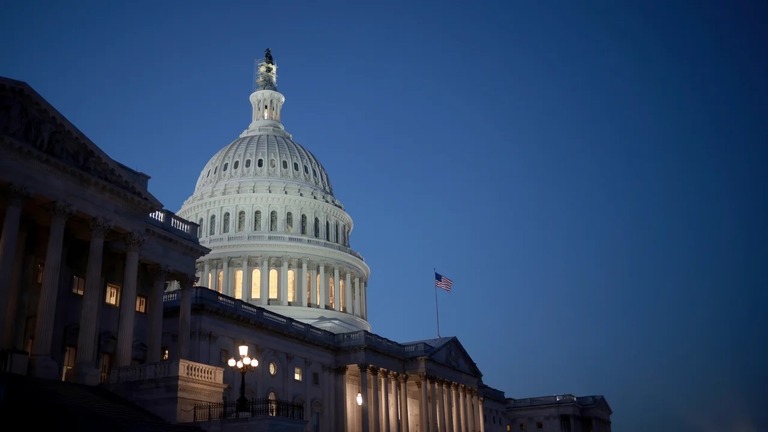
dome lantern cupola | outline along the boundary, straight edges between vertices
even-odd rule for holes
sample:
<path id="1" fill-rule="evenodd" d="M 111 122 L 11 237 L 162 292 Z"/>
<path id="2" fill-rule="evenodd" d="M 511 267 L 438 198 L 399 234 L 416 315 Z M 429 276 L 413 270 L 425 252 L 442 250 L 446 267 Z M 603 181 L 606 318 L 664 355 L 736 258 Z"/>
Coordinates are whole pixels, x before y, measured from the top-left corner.
<path id="1" fill-rule="evenodd" d="M 285 101 L 285 97 L 277 91 L 277 66 L 268 47 L 264 58 L 257 61 L 257 66 L 256 90 L 251 94 L 250 99 L 253 108 L 252 121 L 248 128 L 241 136 L 245 136 L 259 132 L 260 128 L 275 128 L 280 130 L 284 130 L 281 121 L 281 110 L 282 106 Z"/>

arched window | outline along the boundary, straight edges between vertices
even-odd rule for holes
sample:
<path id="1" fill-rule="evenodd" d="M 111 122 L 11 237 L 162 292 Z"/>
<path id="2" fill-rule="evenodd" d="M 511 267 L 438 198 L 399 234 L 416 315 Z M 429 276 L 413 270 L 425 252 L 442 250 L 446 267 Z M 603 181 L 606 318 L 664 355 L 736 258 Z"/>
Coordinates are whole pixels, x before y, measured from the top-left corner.
<path id="1" fill-rule="evenodd" d="M 198 222 L 198 228 L 197 232 L 198 238 L 202 237 L 204 231 L 203 227 L 204 219 L 202 218 L 200 218 Z"/>
<path id="2" fill-rule="evenodd" d="M 226 212 L 223 217 L 223 223 L 222 232 L 224 233 L 228 233 L 229 231 L 230 217 L 230 213 Z"/>
<path id="3" fill-rule="evenodd" d="M 269 392 L 268 396 L 269 410 L 269 416 L 276 416 L 277 414 L 277 398 L 275 393 L 273 392 Z"/>
<path id="4" fill-rule="evenodd" d="M 314 223 L 314 236 L 315 238 L 319 238 L 319 228 L 320 230 L 319 219 L 316 217 L 315 216 Z"/>
<path id="5" fill-rule="evenodd" d="M 295 270 L 288 270 L 287 274 L 288 282 L 287 286 L 288 294 L 287 292 L 289 302 L 296 302 L 296 289 Z"/>
<path id="6" fill-rule="evenodd" d="M 331 307 L 335 309 L 335 300 L 336 300 L 334 279 L 332 276 L 328 278 L 328 285 L 329 303 Z"/>
<path id="7" fill-rule="evenodd" d="M 274 300 L 278 299 L 278 273 L 276 269 L 269 269 L 269 285 L 268 300 Z"/>
<path id="8" fill-rule="evenodd" d="M 325 229 L 325 237 L 326 241 L 330 241 L 330 224 L 328 220 L 326 220 Z"/>
<path id="9" fill-rule="evenodd" d="M 242 286 L 243 278 L 243 273 L 242 269 L 237 269 L 234 273 L 234 297 L 237 299 L 243 299 L 243 284 Z"/>
<path id="10" fill-rule="evenodd" d="M 270 214 L 270 231 L 276 231 L 277 229 L 277 212 L 273 210 Z"/>
<path id="11" fill-rule="evenodd" d="M 339 243 L 339 224 L 337 221 L 335 224 L 334 238 L 334 242 L 336 243 Z"/>
<path id="12" fill-rule="evenodd" d="M 301 216 L 301 234 L 306 235 L 307 233 L 307 216 L 303 214 Z"/>
<path id="13" fill-rule="evenodd" d="M 346 305 L 346 301 L 345 282 L 344 278 L 340 277 L 338 285 L 339 285 L 339 301 L 340 307 L 337 309 L 346 311 L 344 309 Z"/>
<path id="14" fill-rule="evenodd" d="M 292 212 L 287 212 L 286 219 L 286 227 L 285 231 L 289 233 L 292 233 L 293 229 L 293 217 Z"/>
<path id="15" fill-rule="evenodd" d="M 259 168 L 263 167 L 263 159 L 260 158 L 259 160 L 258 158 L 257 165 Z"/>
<path id="16" fill-rule="evenodd" d="M 211 215 L 210 217 L 209 230 L 209 235 L 215 235 L 215 222 L 216 218 L 215 215 Z"/>
<path id="17" fill-rule="evenodd" d="M 262 211 L 258 210 L 254 212 L 254 231 L 260 231 L 261 229 L 261 212 Z"/>
<path id="18" fill-rule="evenodd" d="M 217 290 L 219 293 L 223 293 L 223 272 L 222 270 L 218 270 L 217 273 Z"/>
<path id="19" fill-rule="evenodd" d="M 244 230 L 245 222 L 245 212 L 241 210 L 241 211 L 238 212 L 238 218 L 236 230 L 237 232 L 241 232 Z"/>
<path id="20" fill-rule="evenodd" d="M 260 299 L 261 285 L 261 273 L 260 269 L 252 269 L 251 288 L 251 298 L 256 299 Z"/>

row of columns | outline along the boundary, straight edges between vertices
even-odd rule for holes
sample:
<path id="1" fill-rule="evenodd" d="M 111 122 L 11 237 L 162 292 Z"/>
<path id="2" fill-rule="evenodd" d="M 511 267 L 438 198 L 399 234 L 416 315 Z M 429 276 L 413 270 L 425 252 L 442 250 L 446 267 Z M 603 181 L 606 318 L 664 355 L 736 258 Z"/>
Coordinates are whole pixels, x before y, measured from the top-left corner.
<path id="1" fill-rule="evenodd" d="M 295 298 L 294 305 L 325 309 L 327 305 L 331 305 L 331 287 L 328 280 L 332 273 L 334 282 L 334 301 L 332 305 L 334 310 L 367 319 L 366 282 L 348 271 L 344 271 L 344 291 L 342 296 L 340 279 L 342 272 L 339 267 L 313 262 L 307 259 L 293 259 L 285 257 L 251 257 L 246 255 L 241 258 L 204 259 L 200 281 L 204 284 L 209 284 L 210 289 L 235 298 L 236 287 L 234 274 L 237 269 L 242 271 L 240 291 L 244 300 L 254 304 L 269 305 L 269 274 L 272 269 L 277 270 L 278 304 L 288 305 L 288 270 L 294 270 L 294 285 Z M 260 268 L 260 288 L 259 297 L 251 297 L 252 270 L 256 267 Z M 219 287 L 219 272 L 223 273 Z M 250 267 L 252 258 L 255 267 Z"/>
<path id="2" fill-rule="evenodd" d="M 360 422 L 363 432 L 379 432 L 383 431 L 406 432 L 484 432 L 484 425 L 482 399 L 475 388 L 421 374 L 412 381 L 417 388 L 418 424 L 409 423 L 408 388 L 409 376 L 367 365 L 358 365 L 360 380 L 360 391 L 364 398 L 361 408 Z"/>
<path id="3" fill-rule="evenodd" d="M 61 373 L 60 367 L 51 356 L 61 265 L 67 221 L 76 210 L 66 202 L 54 202 L 50 208 L 51 220 L 36 316 L 35 329 L 30 356 L 30 374 L 45 378 L 58 378 Z M 91 235 L 78 333 L 76 364 L 76 380 L 86 384 L 98 384 L 100 376 L 97 351 L 99 332 L 99 309 L 102 305 L 103 289 L 101 276 L 105 237 L 112 227 L 107 219 L 95 217 L 90 220 Z M 27 191 L 11 187 L 0 239 L 0 286 L 0 311 L 4 312 L 0 330 L 2 338 L 2 350 L 19 349 L 15 342 L 14 329 L 16 325 L 16 303 L 21 285 L 18 277 L 13 277 L 14 269 L 18 267 L 15 257 L 24 248 L 19 242 L 21 214 L 23 202 L 30 195 Z M 127 246 L 124 268 L 124 276 L 120 294 L 118 331 L 114 367 L 122 367 L 131 365 L 133 349 L 133 337 L 140 248 L 144 241 L 141 235 L 130 233 L 125 240 Z M 155 274 L 148 305 L 149 336 L 147 341 L 149 362 L 160 361 L 162 326 L 162 301 L 167 270 L 159 269 Z"/>

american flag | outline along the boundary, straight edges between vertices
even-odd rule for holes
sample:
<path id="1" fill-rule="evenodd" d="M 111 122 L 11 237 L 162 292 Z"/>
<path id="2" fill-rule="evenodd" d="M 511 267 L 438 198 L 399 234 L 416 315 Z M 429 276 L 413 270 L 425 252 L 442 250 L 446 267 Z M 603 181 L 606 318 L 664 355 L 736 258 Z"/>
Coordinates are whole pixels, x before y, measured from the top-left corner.
<path id="1" fill-rule="evenodd" d="M 444 290 L 448 292 L 450 292 L 452 288 L 452 284 L 453 284 L 452 280 L 436 272 L 435 273 L 435 286 Z"/>

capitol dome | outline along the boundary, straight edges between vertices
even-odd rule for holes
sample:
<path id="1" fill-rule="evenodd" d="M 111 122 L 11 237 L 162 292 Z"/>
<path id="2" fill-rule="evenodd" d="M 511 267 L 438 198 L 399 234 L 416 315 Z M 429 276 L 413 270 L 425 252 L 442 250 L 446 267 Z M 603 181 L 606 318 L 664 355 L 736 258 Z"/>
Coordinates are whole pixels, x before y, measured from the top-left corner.
<path id="1" fill-rule="evenodd" d="M 337 333 L 371 329 L 367 319 L 366 289 L 370 270 L 360 254 L 350 248 L 349 239 L 354 223 L 335 196 L 326 170 L 312 153 L 294 140 L 282 125 L 281 110 L 286 98 L 276 89 L 277 66 L 268 49 L 267 56 L 258 62 L 256 89 L 250 96 L 253 112 L 251 123 L 237 138 L 216 153 L 202 169 L 192 195 L 182 205 L 178 216 L 198 223 L 200 244 L 212 250 L 197 262 L 199 285 L 295 319 Z"/>

